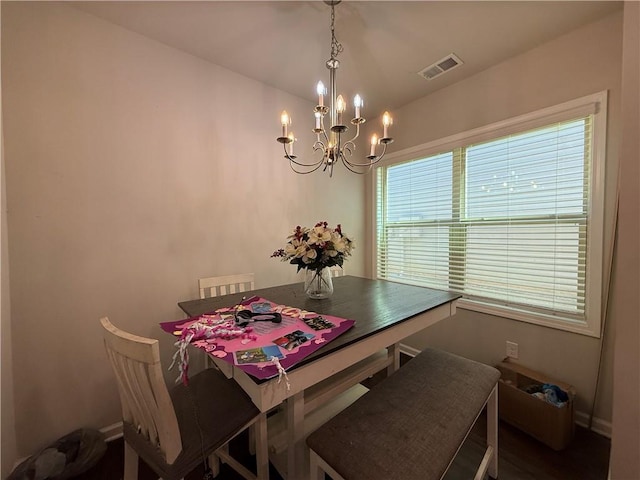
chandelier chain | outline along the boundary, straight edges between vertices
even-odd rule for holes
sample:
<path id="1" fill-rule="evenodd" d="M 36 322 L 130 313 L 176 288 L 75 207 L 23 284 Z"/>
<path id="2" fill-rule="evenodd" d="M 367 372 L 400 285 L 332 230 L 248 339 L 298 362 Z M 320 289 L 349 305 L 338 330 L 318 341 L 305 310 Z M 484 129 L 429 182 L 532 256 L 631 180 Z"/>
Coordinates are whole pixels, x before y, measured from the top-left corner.
<path id="1" fill-rule="evenodd" d="M 331 5 L 331 60 L 335 60 L 339 54 L 343 51 L 343 47 L 341 43 L 338 42 L 335 36 L 335 16 L 334 5 Z"/>

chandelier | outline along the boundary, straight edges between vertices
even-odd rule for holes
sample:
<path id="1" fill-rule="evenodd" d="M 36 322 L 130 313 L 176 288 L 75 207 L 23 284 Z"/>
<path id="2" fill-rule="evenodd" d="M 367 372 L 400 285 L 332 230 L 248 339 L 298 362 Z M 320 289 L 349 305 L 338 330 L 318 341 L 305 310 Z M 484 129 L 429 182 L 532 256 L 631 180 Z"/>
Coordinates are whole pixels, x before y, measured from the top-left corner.
<path id="1" fill-rule="evenodd" d="M 327 93 L 325 86 L 321 81 L 317 83 L 318 105 L 314 108 L 315 126 L 312 131 L 317 136 L 313 146 L 313 152 L 317 159 L 309 163 L 300 162 L 292 151 L 296 138 L 289 128 L 291 124 L 291 118 L 285 110 L 281 115 L 282 135 L 276 140 L 284 146 L 284 157 L 288 159 L 291 167 L 296 173 L 305 174 L 313 172 L 324 166 L 323 171 L 328 170 L 330 178 L 332 176 L 334 165 L 340 161 L 349 170 L 354 173 L 361 174 L 367 173 L 373 165 L 382 159 L 386 152 L 387 145 L 393 142 L 393 138 L 389 137 L 388 130 L 393 121 L 388 112 L 384 113 L 382 118 L 383 130 L 382 138 L 375 134 L 371 137 L 369 155 L 365 157 L 367 161 L 354 162 L 351 158 L 356 146 L 354 142 L 358 138 L 360 131 L 360 126 L 366 122 L 365 118 L 361 116 L 361 110 L 364 104 L 362 99 L 358 94 L 354 98 L 354 117 L 349 121 L 355 128 L 355 135 L 349 141 L 344 137 L 349 127 L 345 124 L 346 106 L 344 98 L 336 93 L 336 71 L 340 65 L 337 57 L 343 50 L 342 45 L 336 40 L 334 27 L 335 21 L 334 7 L 342 0 L 325 0 L 326 4 L 331 6 L 331 52 L 330 59 L 325 63 L 330 72 L 329 83 L 329 106 L 324 105 L 324 97 Z M 325 127 L 325 119 L 328 113 L 330 125 L 328 131 Z"/>

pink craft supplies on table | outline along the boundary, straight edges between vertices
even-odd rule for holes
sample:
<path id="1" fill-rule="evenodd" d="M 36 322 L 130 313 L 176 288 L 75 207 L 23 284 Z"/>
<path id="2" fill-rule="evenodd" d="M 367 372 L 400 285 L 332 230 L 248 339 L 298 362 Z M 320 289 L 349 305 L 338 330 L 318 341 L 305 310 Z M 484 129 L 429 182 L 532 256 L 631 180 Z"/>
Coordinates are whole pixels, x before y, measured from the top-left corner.
<path id="1" fill-rule="evenodd" d="M 268 379 L 291 367 L 352 327 L 356 321 L 277 304 L 261 297 L 256 296 L 243 300 L 240 304 L 218 309 L 213 312 L 197 317 L 159 324 L 163 330 L 180 338 L 176 344 L 178 348 L 176 356 L 180 355 L 182 381 L 187 381 L 188 361 L 186 346 L 190 344 L 205 351 L 209 354 L 237 366 L 249 374 L 259 379 Z"/>

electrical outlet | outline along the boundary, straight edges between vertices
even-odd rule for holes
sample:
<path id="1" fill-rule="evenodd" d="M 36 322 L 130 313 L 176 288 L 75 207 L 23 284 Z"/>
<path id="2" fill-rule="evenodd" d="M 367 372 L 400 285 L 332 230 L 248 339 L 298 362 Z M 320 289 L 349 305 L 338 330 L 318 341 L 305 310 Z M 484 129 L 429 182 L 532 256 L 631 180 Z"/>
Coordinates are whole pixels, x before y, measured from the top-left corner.
<path id="1" fill-rule="evenodd" d="M 506 341 L 506 356 L 511 358 L 518 359 L 518 344 L 514 342 L 508 341 Z"/>

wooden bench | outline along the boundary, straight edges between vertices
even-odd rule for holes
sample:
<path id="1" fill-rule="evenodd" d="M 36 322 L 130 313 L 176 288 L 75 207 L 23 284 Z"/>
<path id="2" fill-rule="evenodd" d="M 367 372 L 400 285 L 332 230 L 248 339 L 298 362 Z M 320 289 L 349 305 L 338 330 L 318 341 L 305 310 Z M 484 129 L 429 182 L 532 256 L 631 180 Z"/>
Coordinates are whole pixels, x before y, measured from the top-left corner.
<path id="1" fill-rule="evenodd" d="M 497 478 L 497 384 L 500 374 L 495 368 L 448 353 L 432 349 L 426 349 L 343 411 L 311 434 L 306 440 L 310 450 L 311 479 L 323 479 L 325 471 L 334 480 L 369 480 L 373 478 L 407 480 L 440 480 L 445 474 L 485 405 L 487 405 L 487 449 L 474 479 L 483 479 L 487 471 L 492 478 Z"/>

